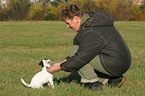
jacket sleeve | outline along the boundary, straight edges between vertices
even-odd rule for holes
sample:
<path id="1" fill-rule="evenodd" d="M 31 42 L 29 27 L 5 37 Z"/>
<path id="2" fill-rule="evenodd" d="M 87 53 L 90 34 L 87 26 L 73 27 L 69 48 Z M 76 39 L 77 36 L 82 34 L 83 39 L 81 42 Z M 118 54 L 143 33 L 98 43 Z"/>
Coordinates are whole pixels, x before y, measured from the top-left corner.
<path id="1" fill-rule="evenodd" d="M 91 61 L 94 57 L 98 55 L 101 50 L 105 47 L 105 42 L 106 44 L 104 37 L 96 32 L 94 31 L 87 31 L 89 32 L 84 32 L 80 37 L 80 43 L 79 48 L 75 55 L 73 56 L 67 61 L 61 64 L 61 66 L 62 70 L 70 72 L 71 71 L 75 69 L 76 70 L 78 70 Z"/>

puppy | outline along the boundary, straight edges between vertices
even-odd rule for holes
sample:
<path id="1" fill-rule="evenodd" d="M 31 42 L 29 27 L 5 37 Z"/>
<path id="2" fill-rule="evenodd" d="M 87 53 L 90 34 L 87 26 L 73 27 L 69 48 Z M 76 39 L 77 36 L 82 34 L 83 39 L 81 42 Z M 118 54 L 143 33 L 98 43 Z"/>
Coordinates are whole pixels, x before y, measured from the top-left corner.
<path id="1" fill-rule="evenodd" d="M 53 88 L 54 88 L 53 79 L 53 75 L 51 73 L 47 72 L 46 67 L 50 67 L 51 60 L 50 62 L 49 58 L 48 60 L 44 59 L 38 64 L 41 65 L 42 65 L 42 71 L 38 72 L 32 79 L 30 84 L 28 84 L 21 78 L 22 83 L 26 86 L 28 87 L 35 88 L 43 88 L 43 84 L 44 84 L 48 83 L 49 86 L 49 84 L 49 82 L 52 87 Z"/>

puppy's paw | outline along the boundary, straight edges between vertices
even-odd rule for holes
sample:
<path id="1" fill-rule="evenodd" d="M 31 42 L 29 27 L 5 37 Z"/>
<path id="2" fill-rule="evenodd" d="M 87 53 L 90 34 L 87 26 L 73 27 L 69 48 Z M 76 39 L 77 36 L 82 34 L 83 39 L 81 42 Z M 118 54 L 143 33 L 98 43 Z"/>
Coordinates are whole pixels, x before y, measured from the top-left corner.
<path id="1" fill-rule="evenodd" d="M 50 88 L 50 84 L 48 83 L 47 84 Z"/>

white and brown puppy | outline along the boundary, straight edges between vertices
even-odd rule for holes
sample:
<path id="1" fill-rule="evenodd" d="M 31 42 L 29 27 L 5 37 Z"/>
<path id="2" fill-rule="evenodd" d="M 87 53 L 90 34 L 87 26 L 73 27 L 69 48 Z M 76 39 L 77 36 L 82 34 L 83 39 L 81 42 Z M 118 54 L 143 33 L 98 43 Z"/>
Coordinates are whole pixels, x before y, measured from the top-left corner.
<path id="1" fill-rule="evenodd" d="M 48 83 L 49 86 L 49 84 L 49 82 L 52 87 L 53 88 L 54 88 L 53 79 L 53 75 L 51 73 L 47 72 L 46 67 L 50 67 L 50 65 L 51 61 L 48 59 L 44 59 L 38 64 L 41 65 L 42 65 L 42 71 L 38 72 L 32 79 L 30 84 L 27 84 L 22 78 L 21 80 L 24 85 L 28 87 L 35 88 L 43 88 L 43 84 L 44 84 Z"/>

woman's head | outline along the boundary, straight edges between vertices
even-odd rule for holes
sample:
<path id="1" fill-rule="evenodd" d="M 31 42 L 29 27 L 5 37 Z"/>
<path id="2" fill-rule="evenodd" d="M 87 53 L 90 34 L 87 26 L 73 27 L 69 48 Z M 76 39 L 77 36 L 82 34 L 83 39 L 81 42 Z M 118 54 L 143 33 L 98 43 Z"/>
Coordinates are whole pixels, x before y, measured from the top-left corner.
<path id="1" fill-rule="evenodd" d="M 68 28 L 70 28 L 75 31 L 78 31 L 80 27 L 81 17 L 82 19 L 83 14 L 79 7 L 78 8 L 77 4 L 69 4 L 71 5 L 67 5 L 62 8 L 61 13 L 61 17 L 62 21 L 64 21 L 67 25 Z"/>
<path id="2" fill-rule="evenodd" d="M 80 9 L 77 4 L 69 4 L 71 5 L 67 5 L 62 8 L 61 13 L 61 20 L 64 21 L 67 19 L 73 20 L 74 16 L 78 16 L 76 17 L 82 18 L 83 14 L 81 10 Z"/>

